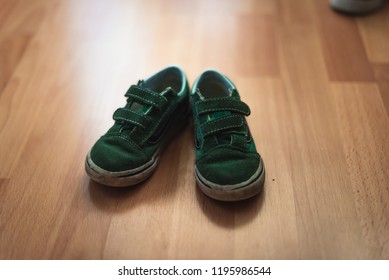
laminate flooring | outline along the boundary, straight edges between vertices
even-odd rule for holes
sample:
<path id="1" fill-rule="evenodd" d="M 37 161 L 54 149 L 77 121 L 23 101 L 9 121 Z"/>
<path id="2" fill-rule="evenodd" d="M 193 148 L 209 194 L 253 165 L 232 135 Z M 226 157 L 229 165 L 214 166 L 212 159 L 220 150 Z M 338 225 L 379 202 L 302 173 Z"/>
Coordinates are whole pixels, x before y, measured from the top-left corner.
<path id="1" fill-rule="evenodd" d="M 0 0 L 0 259 L 389 259 L 389 3 L 376 13 L 358 17 L 348 16 L 332 11 L 326 0 L 212 0 L 189 1 L 93 0 Z M 179 64 L 186 72 L 190 83 L 207 68 L 214 68 L 229 76 L 236 84 L 243 100 L 250 106 L 252 113 L 247 119 L 258 150 L 264 158 L 267 174 L 263 192 L 253 199 L 234 203 L 217 202 L 203 195 L 196 187 L 194 175 L 194 152 L 192 123 L 179 133 L 164 152 L 158 169 L 150 179 L 140 185 L 125 189 L 112 189 L 90 181 L 84 170 L 85 156 L 96 140 L 113 124 L 112 113 L 125 104 L 124 94 L 130 85 L 170 64 Z"/>

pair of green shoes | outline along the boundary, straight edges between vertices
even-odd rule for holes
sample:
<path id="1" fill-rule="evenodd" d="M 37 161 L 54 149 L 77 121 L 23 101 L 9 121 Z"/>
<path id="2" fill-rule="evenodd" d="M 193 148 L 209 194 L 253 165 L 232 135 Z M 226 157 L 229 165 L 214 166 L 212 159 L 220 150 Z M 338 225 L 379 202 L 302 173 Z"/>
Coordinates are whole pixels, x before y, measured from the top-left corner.
<path id="1" fill-rule="evenodd" d="M 245 118 L 250 114 L 250 109 L 245 103 L 241 101 L 236 87 L 227 77 L 216 71 L 208 70 L 199 76 L 190 91 L 187 79 L 181 68 L 175 66 L 171 66 L 160 71 L 147 79 L 139 81 L 137 85 L 132 85 L 125 95 L 127 102 L 125 106 L 116 110 L 113 115 L 114 124 L 94 145 L 87 155 L 85 165 L 86 171 L 93 180 L 105 185 L 117 187 L 124 187 L 137 184 L 149 178 L 155 170 L 159 162 L 162 150 L 180 129 L 186 125 L 191 110 L 193 115 L 196 162 L 195 175 L 198 186 L 206 195 L 215 199 L 225 201 L 234 201 L 246 199 L 259 193 L 263 187 L 265 176 L 265 171 L 263 161 L 257 151 Z"/>

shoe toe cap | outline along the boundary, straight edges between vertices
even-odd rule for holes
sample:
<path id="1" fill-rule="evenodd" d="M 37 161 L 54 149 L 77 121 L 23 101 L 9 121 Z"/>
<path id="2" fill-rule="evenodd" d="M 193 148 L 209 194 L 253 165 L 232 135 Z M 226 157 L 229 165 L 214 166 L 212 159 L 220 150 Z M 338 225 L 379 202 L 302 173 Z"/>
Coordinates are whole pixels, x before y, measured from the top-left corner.
<path id="1" fill-rule="evenodd" d="M 236 185 L 250 180 L 262 166 L 261 165 L 261 160 L 259 154 L 255 153 L 248 153 L 237 150 L 223 149 L 218 149 L 207 154 L 207 156 L 200 158 L 196 164 L 197 172 L 206 180 L 211 184 L 220 185 Z"/>
<path id="2" fill-rule="evenodd" d="M 147 156 L 128 141 L 119 137 L 108 137 L 104 136 L 98 140 L 92 148 L 90 152 L 90 158 L 93 162 L 96 165 L 100 168 L 112 172 L 119 172 L 134 169 L 146 163 L 148 160 Z"/>

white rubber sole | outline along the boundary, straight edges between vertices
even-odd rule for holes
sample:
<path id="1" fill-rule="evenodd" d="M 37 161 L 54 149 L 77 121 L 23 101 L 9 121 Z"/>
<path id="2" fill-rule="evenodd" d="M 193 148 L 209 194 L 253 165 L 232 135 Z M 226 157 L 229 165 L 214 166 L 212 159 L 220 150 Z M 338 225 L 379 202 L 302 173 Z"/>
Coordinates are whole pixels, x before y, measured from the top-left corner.
<path id="1" fill-rule="evenodd" d="M 265 170 L 262 159 L 258 169 L 252 177 L 248 180 L 239 184 L 231 185 L 219 185 L 206 180 L 198 171 L 196 167 L 195 171 L 195 175 L 197 184 L 201 191 L 206 195 L 214 199 L 222 201 L 238 201 L 247 199 L 256 195 L 262 191 L 265 179 Z"/>
<path id="2" fill-rule="evenodd" d="M 143 165 L 134 169 L 117 172 L 113 172 L 105 170 L 98 166 L 93 162 L 91 158 L 90 153 L 88 153 L 85 163 L 85 170 L 92 180 L 105 185 L 115 187 L 125 187 L 132 186 L 138 184 L 147 179 L 151 176 L 157 167 L 160 159 L 160 154 L 159 149 L 152 157 L 150 161 Z"/>
<path id="3" fill-rule="evenodd" d="M 330 3 L 331 7 L 337 10 L 348 13 L 367 13 L 372 11 L 380 7 L 382 3 L 382 0 L 331 0 Z"/>

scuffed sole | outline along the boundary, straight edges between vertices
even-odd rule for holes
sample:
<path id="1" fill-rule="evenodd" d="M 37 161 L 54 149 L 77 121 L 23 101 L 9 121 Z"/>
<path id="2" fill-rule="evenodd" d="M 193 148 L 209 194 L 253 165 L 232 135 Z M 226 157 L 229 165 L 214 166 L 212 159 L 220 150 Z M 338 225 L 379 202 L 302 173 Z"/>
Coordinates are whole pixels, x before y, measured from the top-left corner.
<path id="1" fill-rule="evenodd" d="M 236 187 L 232 186 L 227 186 L 205 183 L 201 176 L 196 169 L 195 174 L 197 184 L 201 191 L 206 195 L 216 200 L 225 201 L 238 201 L 247 199 L 252 197 L 260 193 L 263 188 L 264 183 L 265 179 L 265 169 L 262 161 L 260 165 L 258 171 L 259 175 L 245 185 Z"/>
<path id="2" fill-rule="evenodd" d="M 135 169 L 118 172 L 111 172 L 103 169 L 96 165 L 92 160 L 89 153 L 88 154 L 85 163 L 85 168 L 86 172 L 92 180 L 104 185 L 114 187 L 126 187 L 135 185 L 140 183 L 144 181 L 150 177 L 153 173 L 157 167 L 159 162 L 160 157 L 157 151 L 150 161 L 143 165 Z"/>

